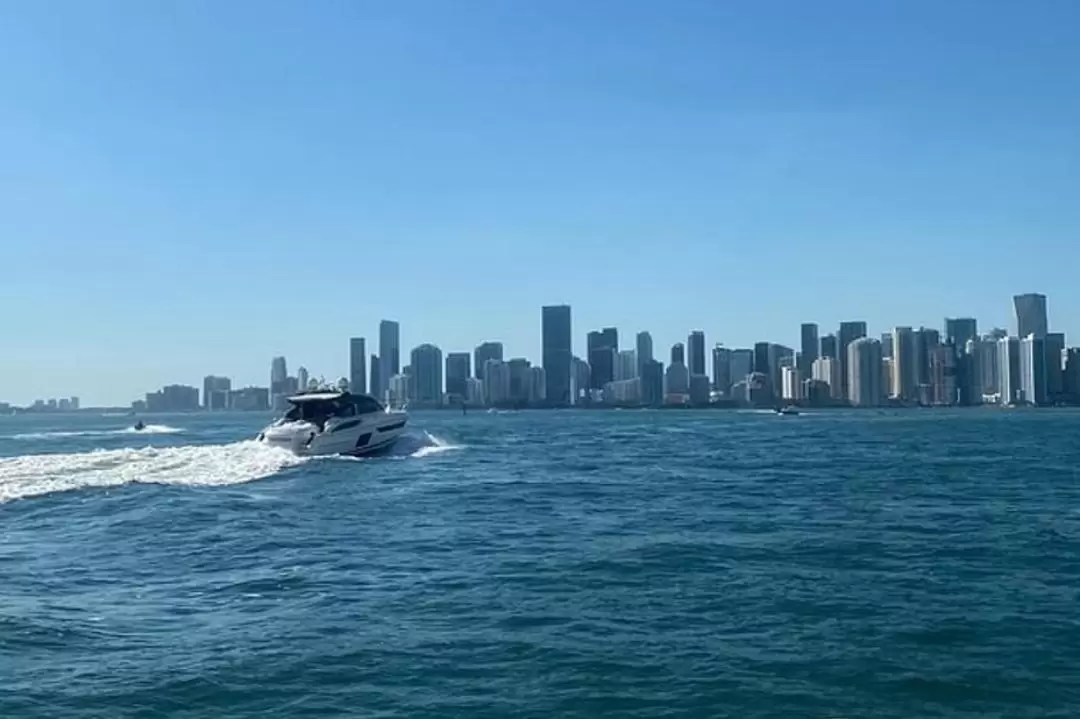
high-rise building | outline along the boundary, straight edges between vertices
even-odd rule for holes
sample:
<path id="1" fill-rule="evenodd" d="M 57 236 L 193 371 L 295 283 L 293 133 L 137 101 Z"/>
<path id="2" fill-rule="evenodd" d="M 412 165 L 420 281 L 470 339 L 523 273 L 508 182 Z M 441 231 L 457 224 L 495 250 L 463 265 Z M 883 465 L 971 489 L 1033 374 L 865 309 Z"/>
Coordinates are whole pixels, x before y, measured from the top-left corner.
<path id="1" fill-rule="evenodd" d="M 401 373 L 400 362 L 400 327 L 397 321 L 381 320 L 379 327 L 379 346 L 380 370 L 379 375 L 384 386 L 379 387 L 379 395 L 384 394 L 390 378 Z M 441 371 L 441 359 L 440 361 L 440 373 Z"/>
<path id="2" fill-rule="evenodd" d="M 1065 350 L 1065 337 L 1064 333 L 1048 332 L 1045 336 L 1044 342 L 1046 374 L 1046 387 L 1047 403 L 1053 404 L 1062 400 L 1064 393 L 1064 374 L 1063 357 Z"/>
<path id="3" fill-rule="evenodd" d="M 791 348 L 775 343 L 769 343 L 767 352 L 770 384 L 775 394 L 779 394 L 782 387 L 782 369 L 786 366 L 796 366 L 795 351 Z"/>
<path id="4" fill-rule="evenodd" d="M 1030 334 L 1019 340 L 1021 401 L 1029 405 L 1045 405 L 1047 401 L 1047 373 L 1045 339 L 1034 334 Z"/>
<path id="5" fill-rule="evenodd" d="M 665 395 L 685 395 L 689 393 L 690 377 L 688 369 L 685 363 L 685 349 L 682 343 L 675 343 L 671 349 L 671 361 L 665 373 Z"/>
<path id="6" fill-rule="evenodd" d="M 588 363 L 576 356 L 572 356 L 571 363 L 571 404 L 577 405 L 589 399 L 589 390 L 591 385 L 590 370 Z M 552 390 L 549 385 L 548 389 L 549 397 Z"/>
<path id="7" fill-rule="evenodd" d="M 302 392 L 307 390 L 310 380 L 309 373 L 306 367 L 300 366 L 297 371 L 296 384 L 298 391 Z"/>
<path id="8" fill-rule="evenodd" d="M 385 401 L 385 393 L 380 390 L 382 386 L 381 373 L 381 363 L 380 358 L 373 353 L 370 357 L 370 373 L 369 392 L 380 401 Z"/>
<path id="9" fill-rule="evenodd" d="M 892 356 L 893 362 L 892 383 L 890 395 L 894 398 L 906 402 L 916 400 L 917 376 L 917 366 L 915 340 L 915 335 L 911 327 L 895 327 L 892 334 Z"/>
<path id="10" fill-rule="evenodd" d="M 512 358 L 507 364 L 509 371 L 509 393 L 511 402 L 518 405 L 526 404 L 529 400 L 531 381 L 531 363 L 525 358 Z"/>
<path id="11" fill-rule="evenodd" d="M 203 394 L 203 409 L 212 411 L 219 410 L 225 410 L 230 408 L 229 401 L 231 390 L 231 378 L 212 376 L 213 375 L 204 377 Z"/>
<path id="12" fill-rule="evenodd" d="M 712 389 L 725 395 L 729 392 L 731 385 L 733 384 L 731 370 L 732 350 L 726 348 L 719 344 L 714 347 L 712 354 Z"/>
<path id="13" fill-rule="evenodd" d="M 265 411 L 271 408 L 268 389 L 264 387 L 248 387 L 243 389 L 231 390 L 229 398 L 229 408 L 238 411 Z"/>
<path id="14" fill-rule="evenodd" d="M 642 366 L 641 383 L 641 396 L 643 404 L 649 406 L 658 406 L 664 403 L 664 367 L 662 363 L 651 359 Z"/>
<path id="15" fill-rule="evenodd" d="M 654 359 L 653 348 L 653 341 L 650 333 L 646 331 L 640 331 L 636 337 L 636 357 L 638 365 L 638 375 L 642 376 L 642 369 L 645 363 Z"/>
<path id="16" fill-rule="evenodd" d="M 688 356 L 688 369 L 691 376 L 700 375 L 706 375 L 706 363 L 705 336 L 703 331 L 695 330 L 690 333 L 688 337 L 687 348 Z"/>
<path id="17" fill-rule="evenodd" d="M 571 309 L 569 305 L 543 306 L 542 313 L 542 364 L 545 371 L 547 399 L 547 403 L 554 406 L 566 406 L 572 403 L 571 394 L 572 338 Z"/>
<path id="18" fill-rule="evenodd" d="M 1000 387 L 998 392 L 1000 403 L 1006 405 L 1014 404 L 1021 401 L 1020 345 L 1019 339 L 1014 337 L 1002 337 L 998 342 L 998 368 Z"/>
<path id="19" fill-rule="evenodd" d="M 800 360 L 798 366 L 801 376 L 805 378 L 810 376 L 813 363 L 820 355 L 820 347 L 819 328 L 816 323 L 803 323 L 800 328 Z"/>
<path id="20" fill-rule="evenodd" d="M 1064 396 L 1066 400 L 1072 403 L 1080 402 L 1080 348 L 1067 348 L 1063 354 L 1063 359 L 1064 369 L 1063 378 Z"/>
<path id="21" fill-rule="evenodd" d="M 410 373 L 415 389 L 410 395 L 417 403 L 441 405 L 443 396 L 443 353 L 437 346 L 425 343 L 413 349 L 410 356 Z"/>
<path id="22" fill-rule="evenodd" d="M 685 365 L 685 346 L 681 343 L 676 343 L 671 347 L 670 358 L 670 363 L 673 364 L 677 363 L 680 364 Z"/>
<path id="23" fill-rule="evenodd" d="M 945 318 L 944 323 L 944 342 L 962 350 L 966 345 L 967 341 L 978 339 L 977 320 L 974 318 Z"/>
<path id="24" fill-rule="evenodd" d="M 614 380 L 614 371 L 615 357 L 618 351 L 618 334 L 616 328 L 609 327 L 602 330 L 589 332 L 587 336 L 587 349 L 591 380 L 593 389 L 602 389 L 606 383 Z"/>
<path id="25" fill-rule="evenodd" d="M 493 406 L 500 406 L 509 404 L 511 400 L 510 391 L 510 369 L 508 364 L 498 359 L 490 359 L 485 362 L 483 385 L 484 395 L 486 403 Z"/>
<path id="26" fill-rule="evenodd" d="M 828 334 L 820 337 L 819 344 L 819 348 L 818 357 L 829 357 L 834 359 L 838 359 L 838 344 L 836 334 Z"/>
<path id="27" fill-rule="evenodd" d="M 618 352 L 616 359 L 615 372 L 615 381 L 621 381 L 633 378 L 637 376 L 637 362 L 635 350 L 623 350 Z"/>
<path id="28" fill-rule="evenodd" d="M 789 401 L 798 401 L 803 399 L 803 386 L 800 370 L 796 367 L 786 366 L 782 368 L 781 384 L 782 392 L 782 399 Z"/>
<path id="29" fill-rule="evenodd" d="M 538 366 L 533 366 L 529 368 L 530 374 L 529 393 L 528 400 L 530 404 L 535 406 L 545 404 L 546 400 L 546 374 L 543 368 Z"/>
<path id="30" fill-rule="evenodd" d="M 690 378 L 688 391 L 690 402 L 693 406 L 704 407 L 710 403 L 710 385 L 709 378 L 703 374 L 692 374 Z"/>
<path id="31" fill-rule="evenodd" d="M 768 378 L 770 374 L 769 351 L 770 343 L 766 342 L 756 342 L 753 348 L 753 372 L 763 374 Z"/>
<path id="32" fill-rule="evenodd" d="M 367 394 L 367 365 L 366 339 L 362 337 L 352 337 L 350 341 L 350 364 L 349 381 L 350 391 L 354 393 Z M 306 382 L 301 384 L 306 385 Z"/>
<path id="33" fill-rule="evenodd" d="M 884 397 L 884 390 L 882 382 L 882 358 L 880 341 L 864 336 L 853 339 L 847 346 L 847 365 L 849 373 L 847 398 L 853 406 L 880 406 Z"/>
<path id="34" fill-rule="evenodd" d="M 931 379 L 930 375 L 931 355 L 934 347 L 941 345 L 940 334 L 937 330 L 921 327 L 915 333 L 916 384 L 922 394 L 931 395 Z"/>
<path id="35" fill-rule="evenodd" d="M 281 356 L 273 358 L 271 366 L 271 375 L 270 386 L 271 402 L 273 410 L 283 410 L 286 404 L 285 398 L 288 393 L 287 380 L 288 382 L 287 366 L 285 357 Z M 151 404 L 148 399 L 147 404 Z"/>
<path id="36" fill-rule="evenodd" d="M 1001 337 L 995 338 L 991 335 L 986 335 L 976 343 L 975 350 L 980 382 L 980 394 L 984 396 L 992 396 L 998 394 L 1001 385 L 999 377 L 999 357 L 998 342 Z"/>
<path id="37" fill-rule="evenodd" d="M 754 350 L 746 348 L 732 349 L 730 363 L 730 378 L 732 386 L 740 382 L 745 382 L 748 376 L 753 373 L 754 359 Z M 729 387 L 729 395 L 732 394 Z"/>
<path id="38" fill-rule="evenodd" d="M 930 378 L 931 396 L 930 403 L 939 406 L 948 406 L 957 404 L 956 350 L 951 343 L 936 345 L 930 349 Z"/>
<path id="39" fill-rule="evenodd" d="M 976 338 L 967 340 L 963 348 L 957 348 L 956 367 L 957 388 L 959 404 L 966 406 L 982 404 L 982 377 L 979 363 L 980 357 L 979 344 L 981 340 Z"/>
<path id="40" fill-rule="evenodd" d="M 865 321 L 849 321 L 841 322 L 837 336 L 837 349 L 840 368 L 841 396 L 850 400 L 852 395 L 849 391 L 850 373 L 848 362 L 850 355 L 847 348 L 854 340 L 867 337 L 867 326 Z M 880 341 L 876 349 L 880 352 Z"/>
<path id="41" fill-rule="evenodd" d="M 886 332 L 881 334 L 880 338 L 882 349 L 883 359 L 891 359 L 893 355 L 893 337 L 891 332 Z"/>
<path id="42" fill-rule="evenodd" d="M 445 374 L 446 394 L 450 396 L 450 401 L 456 403 L 467 398 L 467 386 L 471 373 L 471 355 L 467 352 L 451 352 L 446 354 L 445 365 Z"/>
<path id="43" fill-rule="evenodd" d="M 841 389 L 841 385 L 839 377 L 840 367 L 838 360 L 829 356 L 823 356 L 815 360 L 812 366 L 812 379 L 828 387 L 829 396 L 834 399 L 843 399 L 840 395 Z"/>
<path id="44" fill-rule="evenodd" d="M 476 377 L 482 381 L 484 377 L 484 369 L 488 360 L 493 359 L 501 361 L 504 359 L 504 350 L 501 342 L 493 342 L 489 341 L 481 344 L 475 348 L 474 353 Z"/>
<path id="45" fill-rule="evenodd" d="M 1014 295 L 1014 305 L 1017 321 L 1018 337 L 1024 338 L 1032 334 L 1038 339 L 1044 338 L 1048 332 L 1047 299 L 1045 295 L 1034 293 Z"/>

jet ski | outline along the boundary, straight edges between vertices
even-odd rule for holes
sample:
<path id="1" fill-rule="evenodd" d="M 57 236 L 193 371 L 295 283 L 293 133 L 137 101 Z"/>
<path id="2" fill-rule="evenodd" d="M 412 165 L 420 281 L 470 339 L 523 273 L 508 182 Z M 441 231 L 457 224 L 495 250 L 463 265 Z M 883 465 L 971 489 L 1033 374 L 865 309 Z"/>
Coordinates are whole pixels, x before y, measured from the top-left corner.
<path id="1" fill-rule="evenodd" d="M 140 420 L 134 425 L 133 429 L 136 431 L 140 431 L 144 430 L 146 425 Z"/>

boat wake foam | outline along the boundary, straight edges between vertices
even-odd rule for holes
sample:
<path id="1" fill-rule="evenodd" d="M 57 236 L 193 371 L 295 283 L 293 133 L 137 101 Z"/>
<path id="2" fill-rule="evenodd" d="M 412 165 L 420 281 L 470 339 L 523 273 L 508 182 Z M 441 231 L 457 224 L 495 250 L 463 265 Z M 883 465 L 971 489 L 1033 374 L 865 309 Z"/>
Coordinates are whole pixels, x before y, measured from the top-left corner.
<path id="1" fill-rule="evenodd" d="M 66 454 L 29 455 L 0 459 L 0 502 L 52 493 L 92 487 L 112 487 L 135 483 L 148 483 L 196 486 L 213 486 L 238 484 L 263 478 L 307 461 L 286 451 L 250 441 L 226 445 L 130 448 Z"/>
<path id="2" fill-rule="evenodd" d="M 148 424 L 141 430 L 137 430 L 133 427 L 111 430 L 58 431 L 51 432 L 28 433 L 12 435 L 12 439 L 21 440 L 31 440 L 54 439 L 81 437 L 96 437 L 157 434 L 175 434 L 184 432 L 184 429 L 165 425 Z"/>

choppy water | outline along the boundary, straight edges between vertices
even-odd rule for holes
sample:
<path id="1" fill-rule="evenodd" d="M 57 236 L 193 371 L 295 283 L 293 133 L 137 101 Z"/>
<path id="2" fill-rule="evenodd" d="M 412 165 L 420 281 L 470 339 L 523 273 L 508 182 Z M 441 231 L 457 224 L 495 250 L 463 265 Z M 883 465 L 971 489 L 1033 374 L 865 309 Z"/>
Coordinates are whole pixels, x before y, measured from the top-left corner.
<path id="1" fill-rule="evenodd" d="M 416 414 L 412 433 L 389 456 L 362 460 L 296 458 L 247 442 L 265 418 L 248 416 L 170 416 L 154 421 L 152 435 L 135 434 L 117 417 L 0 418 L 0 717 L 725 717 L 1080 717 L 1080 414 L 1066 411 L 994 412 L 824 413 L 789 418 L 743 412 Z"/>

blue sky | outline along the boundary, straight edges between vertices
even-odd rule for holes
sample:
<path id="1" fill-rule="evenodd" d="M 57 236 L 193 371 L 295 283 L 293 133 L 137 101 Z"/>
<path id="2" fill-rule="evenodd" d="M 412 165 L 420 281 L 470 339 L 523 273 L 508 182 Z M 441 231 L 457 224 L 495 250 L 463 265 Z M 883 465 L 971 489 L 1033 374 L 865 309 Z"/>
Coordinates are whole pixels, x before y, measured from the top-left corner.
<path id="1" fill-rule="evenodd" d="M 795 345 L 799 322 L 863 319 L 878 333 L 898 324 L 941 326 L 943 315 L 975 315 L 982 326 L 1011 325 L 1011 294 L 1036 290 L 1048 294 L 1052 326 L 1080 342 L 1080 202 L 1080 44 L 1075 43 L 1080 4 L 1067 2 L 926 1 L 650 2 L 591 0 L 428 2 L 101 2 L 0 3 L 0 398 L 23 403 L 40 396 L 79 394 L 86 403 L 123 403 L 166 382 L 200 383 L 206 373 L 229 374 L 237 384 L 266 383 L 274 353 L 329 377 L 345 374 L 350 334 L 375 338 L 380 317 L 400 320 L 405 348 L 430 340 L 449 352 L 500 338 L 510 353 L 539 359 L 541 304 L 572 303 L 576 349 L 583 351 L 586 330 L 614 324 L 624 336 L 651 329 L 659 352 L 694 328 L 735 347 L 763 338 Z"/>

